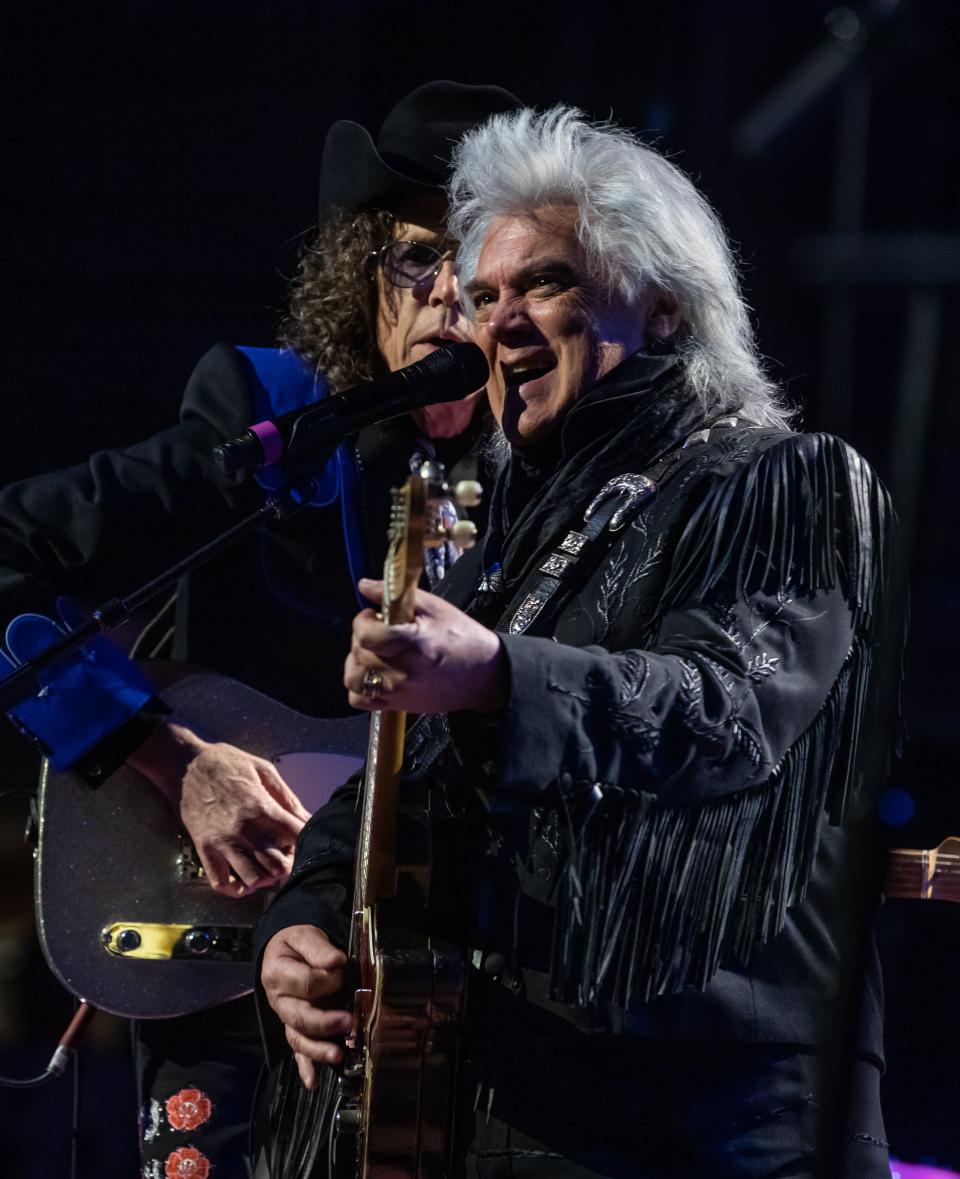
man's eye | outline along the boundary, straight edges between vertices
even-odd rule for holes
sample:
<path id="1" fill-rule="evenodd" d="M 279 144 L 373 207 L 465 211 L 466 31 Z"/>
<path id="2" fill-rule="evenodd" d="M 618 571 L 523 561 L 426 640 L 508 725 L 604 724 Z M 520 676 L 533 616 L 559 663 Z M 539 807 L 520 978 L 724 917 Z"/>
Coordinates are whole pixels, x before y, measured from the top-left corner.
<path id="1" fill-rule="evenodd" d="M 489 292 L 478 292 L 470 296 L 474 305 L 476 308 L 488 306 L 494 301 L 493 295 Z"/>
<path id="2" fill-rule="evenodd" d="M 404 256 L 405 260 L 416 265 L 434 265 L 439 255 L 439 251 L 426 243 L 408 243 Z"/>

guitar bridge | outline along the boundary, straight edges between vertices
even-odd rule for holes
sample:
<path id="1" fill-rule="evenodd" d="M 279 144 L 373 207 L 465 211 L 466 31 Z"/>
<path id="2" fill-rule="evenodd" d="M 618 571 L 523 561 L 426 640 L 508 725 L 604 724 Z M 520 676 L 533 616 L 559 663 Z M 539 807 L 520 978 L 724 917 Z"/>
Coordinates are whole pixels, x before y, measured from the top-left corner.
<path id="1" fill-rule="evenodd" d="M 197 853 L 191 841 L 181 832 L 178 836 L 178 853 L 176 859 L 177 874 L 181 883 L 207 883 L 205 871 Z"/>

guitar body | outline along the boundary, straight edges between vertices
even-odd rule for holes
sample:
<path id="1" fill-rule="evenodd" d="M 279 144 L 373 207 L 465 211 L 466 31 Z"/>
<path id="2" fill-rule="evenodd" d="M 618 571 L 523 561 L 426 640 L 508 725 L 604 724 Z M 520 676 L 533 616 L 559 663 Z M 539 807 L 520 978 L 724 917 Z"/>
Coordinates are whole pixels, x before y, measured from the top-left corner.
<path id="1" fill-rule="evenodd" d="M 355 1174 L 372 1179 L 442 1179 L 450 1174 L 449 1145 L 452 1141 L 453 1094 L 456 1088 L 456 1062 L 465 975 L 464 952 L 396 924 L 377 906 L 356 915 L 355 941 L 360 984 L 356 992 L 358 1023 L 364 1030 L 366 1045 L 357 1043 L 347 1058 L 341 1083 L 336 1129 L 341 1140 L 353 1135 L 354 1143 L 339 1142 L 356 1161 Z M 362 1070 L 362 1077 L 351 1077 L 353 1069 Z"/>
<path id="2" fill-rule="evenodd" d="M 218 894 L 207 883 L 176 816 L 160 792 L 133 770 L 123 766 L 96 788 L 69 772 L 56 773 L 45 765 L 39 795 L 39 840 L 35 858 L 35 898 L 39 939 L 51 970 L 68 990 L 104 1011 L 131 1018 L 167 1018 L 214 1006 L 252 990 L 249 937 L 269 895 L 263 890 L 241 899 Z M 227 741 L 273 761 L 310 811 L 315 809 L 362 764 L 368 725 L 366 716 L 327 720 L 303 716 L 225 677 L 202 674 L 180 680 L 162 693 L 182 717 L 195 717 L 198 729 L 210 739 Z M 156 959 L 115 952 L 122 930 L 144 930 L 174 927 L 175 946 Z M 190 952 L 190 932 L 202 931 L 195 953 Z M 113 930 L 112 950 L 104 944 L 105 931 Z"/>
<path id="3" fill-rule="evenodd" d="M 252 1136 L 257 1179 L 443 1179 L 451 1175 L 459 1037 L 467 966 L 463 951 L 398 924 L 381 905 L 355 915 L 353 967 L 357 984 L 353 997 L 359 1031 L 339 1071 L 320 1065 L 318 1090 L 304 1090 L 291 1056 L 284 1059 L 267 1075 L 258 1094 Z"/>

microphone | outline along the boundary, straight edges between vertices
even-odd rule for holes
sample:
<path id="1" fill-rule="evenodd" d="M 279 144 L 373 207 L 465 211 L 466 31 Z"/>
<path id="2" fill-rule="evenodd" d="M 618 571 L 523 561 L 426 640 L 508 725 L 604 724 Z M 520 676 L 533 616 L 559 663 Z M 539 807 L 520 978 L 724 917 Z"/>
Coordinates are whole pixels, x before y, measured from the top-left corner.
<path id="1" fill-rule="evenodd" d="M 253 467 L 274 465 L 285 456 L 300 460 L 323 455 L 342 441 L 344 437 L 368 425 L 388 420 L 425 405 L 458 400 L 483 386 L 489 374 L 488 364 L 482 350 L 474 343 L 459 343 L 437 349 L 422 360 L 375 380 L 323 399 L 315 404 L 252 425 L 240 435 L 215 447 L 212 457 L 225 472 L 233 473 Z"/>

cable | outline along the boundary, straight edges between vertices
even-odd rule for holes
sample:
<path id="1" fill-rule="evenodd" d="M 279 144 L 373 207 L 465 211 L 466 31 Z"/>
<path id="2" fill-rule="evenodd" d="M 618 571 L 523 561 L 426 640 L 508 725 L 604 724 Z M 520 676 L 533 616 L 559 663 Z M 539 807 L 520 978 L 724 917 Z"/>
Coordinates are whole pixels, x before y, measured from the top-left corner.
<path id="1" fill-rule="evenodd" d="M 66 1069 L 73 1051 L 73 1041 L 77 1039 L 97 1010 L 85 1000 L 81 1000 L 66 1030 L 61 1037 L 44 1073 L 32 1078 L 26 1079 L 9 1078 L 0 1076 L 0 1086 L 22 1089 L 36 1087 L 50 1080 L 61 1077 Z"/>
<path id="2" fill-rule="evenodd" d="M 79 1150 L 80 1109 L 81 1087 L 81 1060 L 78 1054 L 74 1053 L 71 1131 L 70 1170 L 70 1179 L 78 1179 Z"/>
<path id="3" fill-rule="evenodd" d="M 0 792 L 0 803 L 12 798 L 21 797 L 35 799 L 37 795 L 37 788 L 29 787 L 14 787 Z"/>
<path id="4" fill-rule="evenodd" d="M 143 625 L 139 633 L 131 645 L 129 655 L 130 659 L 147 658 L 157 658 L 166 647 L 174 632 L 174 627 L 171 623 L 177 600 L 178 592 L 175 588 L 165 601 Z"/>
<path id="5" fill-rule="evenodd" d="M 52 1079 L 57 1075 L 49 1070 L 35 1077 L 28 1079 L 17 1079 L 0 1076 L 0 1086 L 21 1089 L 25 1089 L 38 1086 Z"/>
<path id="6" fill-rule="evenodd" d="M 48 1081 L 58 1074 L 53 1071 L 49 1063 L 46 1071 L 40 1075 L 27 1079 L 6 1078 L 0 1075 L 0 1086 L 20 1089 L 24 1089 L 36 1087 Z M 0 791 L 0 802 L 19 797 L 28 798 L 32 800 L 36 799 L 36 788 L 14 787 Z"/>

